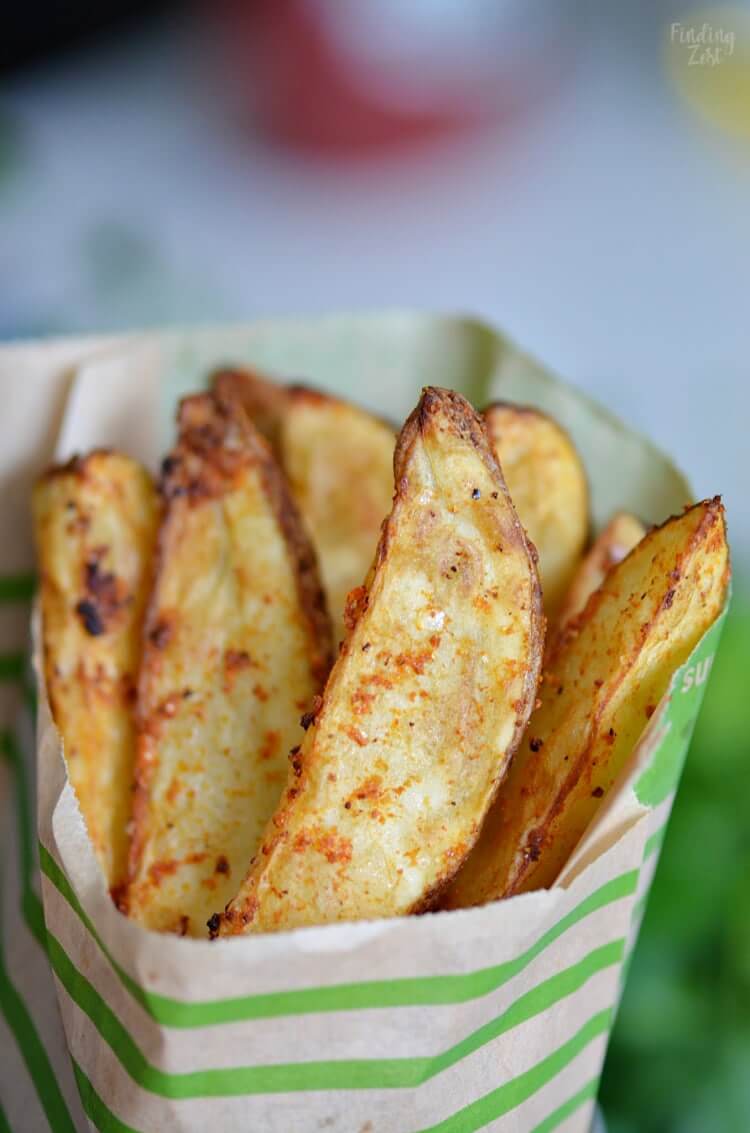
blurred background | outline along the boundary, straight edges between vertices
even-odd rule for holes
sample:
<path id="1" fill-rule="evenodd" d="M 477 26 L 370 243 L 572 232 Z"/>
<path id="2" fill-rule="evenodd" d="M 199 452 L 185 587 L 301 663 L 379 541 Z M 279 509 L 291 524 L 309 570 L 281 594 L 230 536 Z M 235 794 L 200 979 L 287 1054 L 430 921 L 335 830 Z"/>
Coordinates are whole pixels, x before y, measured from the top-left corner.
<path id="1" fill-rule="evenodd" d="M 676 805 L 605 1070 L 601 1096 L 610 1133 L 695 1133 L 750 1129 L 750 751 L 744 701 L 750 665 L 750 482 L 747 434 L 750 404 L 750 4 L 702 5 L 654 0 L 619 5 L 580 0 L 352 0 L 214 0 L 214 4 L 32 0 L 5 13 L 0 49 L 0 338 L 321 311 L 406 306 L 478 314 L 497 324 L 554 370 L 601 400 L 668 450 L 691 473 L 697 494 L 724 493 L 734 550 L 735 603 Z"/>

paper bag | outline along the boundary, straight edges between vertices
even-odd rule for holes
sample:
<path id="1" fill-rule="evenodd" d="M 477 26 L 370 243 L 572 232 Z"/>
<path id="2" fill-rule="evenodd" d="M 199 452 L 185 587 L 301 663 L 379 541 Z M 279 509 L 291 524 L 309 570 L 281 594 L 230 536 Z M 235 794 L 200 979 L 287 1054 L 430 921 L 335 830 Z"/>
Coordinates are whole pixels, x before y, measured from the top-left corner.
<path id="1" fill-rule="evenodd" d="M 41 680 L 36 629 L 36 679 L 23 661 L 23 632 L 31 596 L 28 494 L 34 477 L 52 455 L 60 459 L 95 446 L 116 445 L 155 468 L 171 441 L 176 398 L 203 386 L 210 371 L 223 364 L 245 364 L 347 395 L 393 420 L 404 420 L 425 383 L 456 387 L 479 405 L 500 397 L 546 408 L 571 431 L 587 465 L 595 527 L 623 506 L 649 521 L 661 521 L 691 499 L 686 481 L 666 458 L 595 405 L 551 377 L 493 330 L 470 320 L 407 313 L 284 321 L 0 349 L 0 374 L 11 408 L 0 421 L 2 494 L 0 610 L 10 632 L 4 663 L 21 702 L 19 726 L 11 727 L 6 699 L 0 803 L 4 805 L 0 1129 L 145 1133 L 216 1130 L 222 1133 L 469 1133 L 474 1130 L 587 1131 L 605 1050 L 672 800 L 722 624 L 717 622 L 677 674 L 617 785 L 555 887 L 478 909 L 208 942 L 152 934 L 118 914 L 107 894 L 70 785 Z M 36 769 L 37 823 L 32 813 Z"/>

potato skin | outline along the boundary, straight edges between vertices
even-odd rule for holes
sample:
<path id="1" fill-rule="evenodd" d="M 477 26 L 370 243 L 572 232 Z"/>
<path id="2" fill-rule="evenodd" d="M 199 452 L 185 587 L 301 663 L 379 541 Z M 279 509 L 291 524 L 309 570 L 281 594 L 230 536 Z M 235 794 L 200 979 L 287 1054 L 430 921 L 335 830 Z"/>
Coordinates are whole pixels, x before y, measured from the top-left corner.
<path id="1" fill-rule="evenodd" d="M 730 574 L 723 506 L 718 498 L 697 504 L 649 533 L 627 557 L 612 568 L 546 663 L 539 707 L 532 717 L 525 738 L 484 825 L 480 839 L 444 898 L 444 908 L 466 907 L 552 885 L 633 750 L 674 674 L 724 607 Z"/>
<path id="2" fill-rule="evenodd" d="M 610 520 L 597 537 L 581 562 L 568 589 L 558 614 L 557 624 L 554 628 L 554 637 L 564 631 L 583 610 L 590 597 L 599 587 L 610 570 L 627 556 L 646 534 L 646 527 L 639 519 L 627 512 L 618 512 Z"/>
<path id="3" fill-rule="evenodd" d="M 128 848 L 127 826 L 135 746 L 133 708 L 141 645 L 141 630 L 150 581 L 158 518 L 158 500 L 149 474 L 130 458 L 116 452 L 96 451 L 50 470 L 37 483 L 32 501 L 39 568 L 45 679 L 53 717 L 61 734 L 69 777 L 108 886 L 115 891 L 125 879 Z"/>
<path id="4" fill-rule="evenodd" d="M 331 661 L 330 628 L 313 552 L 269 448 L 235 400 L 206 394 L 188 398 L 180 405 L 178 445 L 164 463 L 161 487 L 165 510 L 159 541 L 158 565 L 145 628 L 145 647 L 138 691 L 138 739 L 129 884 L 123 908 L 143 924 L 156 930 L 206 936 L 206 922 L 217 905 L 228 900 L 246 871 L 264 827 L 285 786 L 288 750 L 302 734 L 298 721 L 327 676 Z"/>
<path id="5" fill-rule="evenodd" d="M 295 501 L 317 553 L 337 642 L 345 636 L 344 613 L 348 592 L 361 583 L 375 552 L 382 522 L 390 510 L 394 488 L 393 467 L 395 436 L 393 429 L 364 410 L 338 398 L 300 385 L 281 386 L 250 371 L 222 371 L 213 377 L 213 388 L 239 397 L 256 426 L 270 442 L 288 480 Z"/>
<path id="6" fill-rule="evenodd" d="M 287 793 L 268 826 L 257 858 L 238 894 L 211 926 L 216 935 L 271 931 L 333 921 L 404 914 L 429 908 L 468 852 L 533 707 L 541 662 L 543 618 L 534 554 L 514 510 L 481 422 L 464 398 L 452 392 L 428 387 L 400 434 L 395 457 L 396 496 L 365 585 L 351 592 L 347 613 L 349 632 L 299 751 L 294 755 Z"/>
<path id="7" fill-rule="evenodd" d="M 570 437 L 557 422 L 537 409 L 498 401 L 485 409 L 484 420 L 517 513 L 537 549 L 545 612 L 550 623 L 555 619 L 559 606 L 579 564 L 588 536 L 589 518 L 588 490 L 585 469 Z"/>

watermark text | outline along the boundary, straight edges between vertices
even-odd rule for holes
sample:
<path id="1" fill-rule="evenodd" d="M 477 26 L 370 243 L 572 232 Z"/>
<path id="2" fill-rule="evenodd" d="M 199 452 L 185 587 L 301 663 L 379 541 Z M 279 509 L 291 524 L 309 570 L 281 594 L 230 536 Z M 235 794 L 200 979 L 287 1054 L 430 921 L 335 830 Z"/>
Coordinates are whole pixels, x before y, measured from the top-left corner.
<path id="1" fill-rule="evenodd" d="M 704 66 L 711 67 L 719 65 L 735 53 L 736 35 L 734 31 L 705 22 L 700 25 L 687 24 L 677 21 L 670 24 L 670 43 L 677 45 L 685 51 L 688 66 Z"/>

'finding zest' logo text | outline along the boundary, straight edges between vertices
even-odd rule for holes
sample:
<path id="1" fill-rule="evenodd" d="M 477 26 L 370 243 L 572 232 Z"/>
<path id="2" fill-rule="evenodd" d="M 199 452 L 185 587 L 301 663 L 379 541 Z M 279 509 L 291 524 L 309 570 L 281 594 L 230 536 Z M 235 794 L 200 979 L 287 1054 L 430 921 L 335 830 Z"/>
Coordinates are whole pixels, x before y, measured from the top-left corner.
<path id="1" fill-rule="evenodd" d="M 670 42 L 684 50 L 688 66 L 717 66 L 734 54 L 736 38 L 736 33 L 721 27 L 717 27 L 707 22 L 699 26 L 674 22 L 670 26 Z"/>

